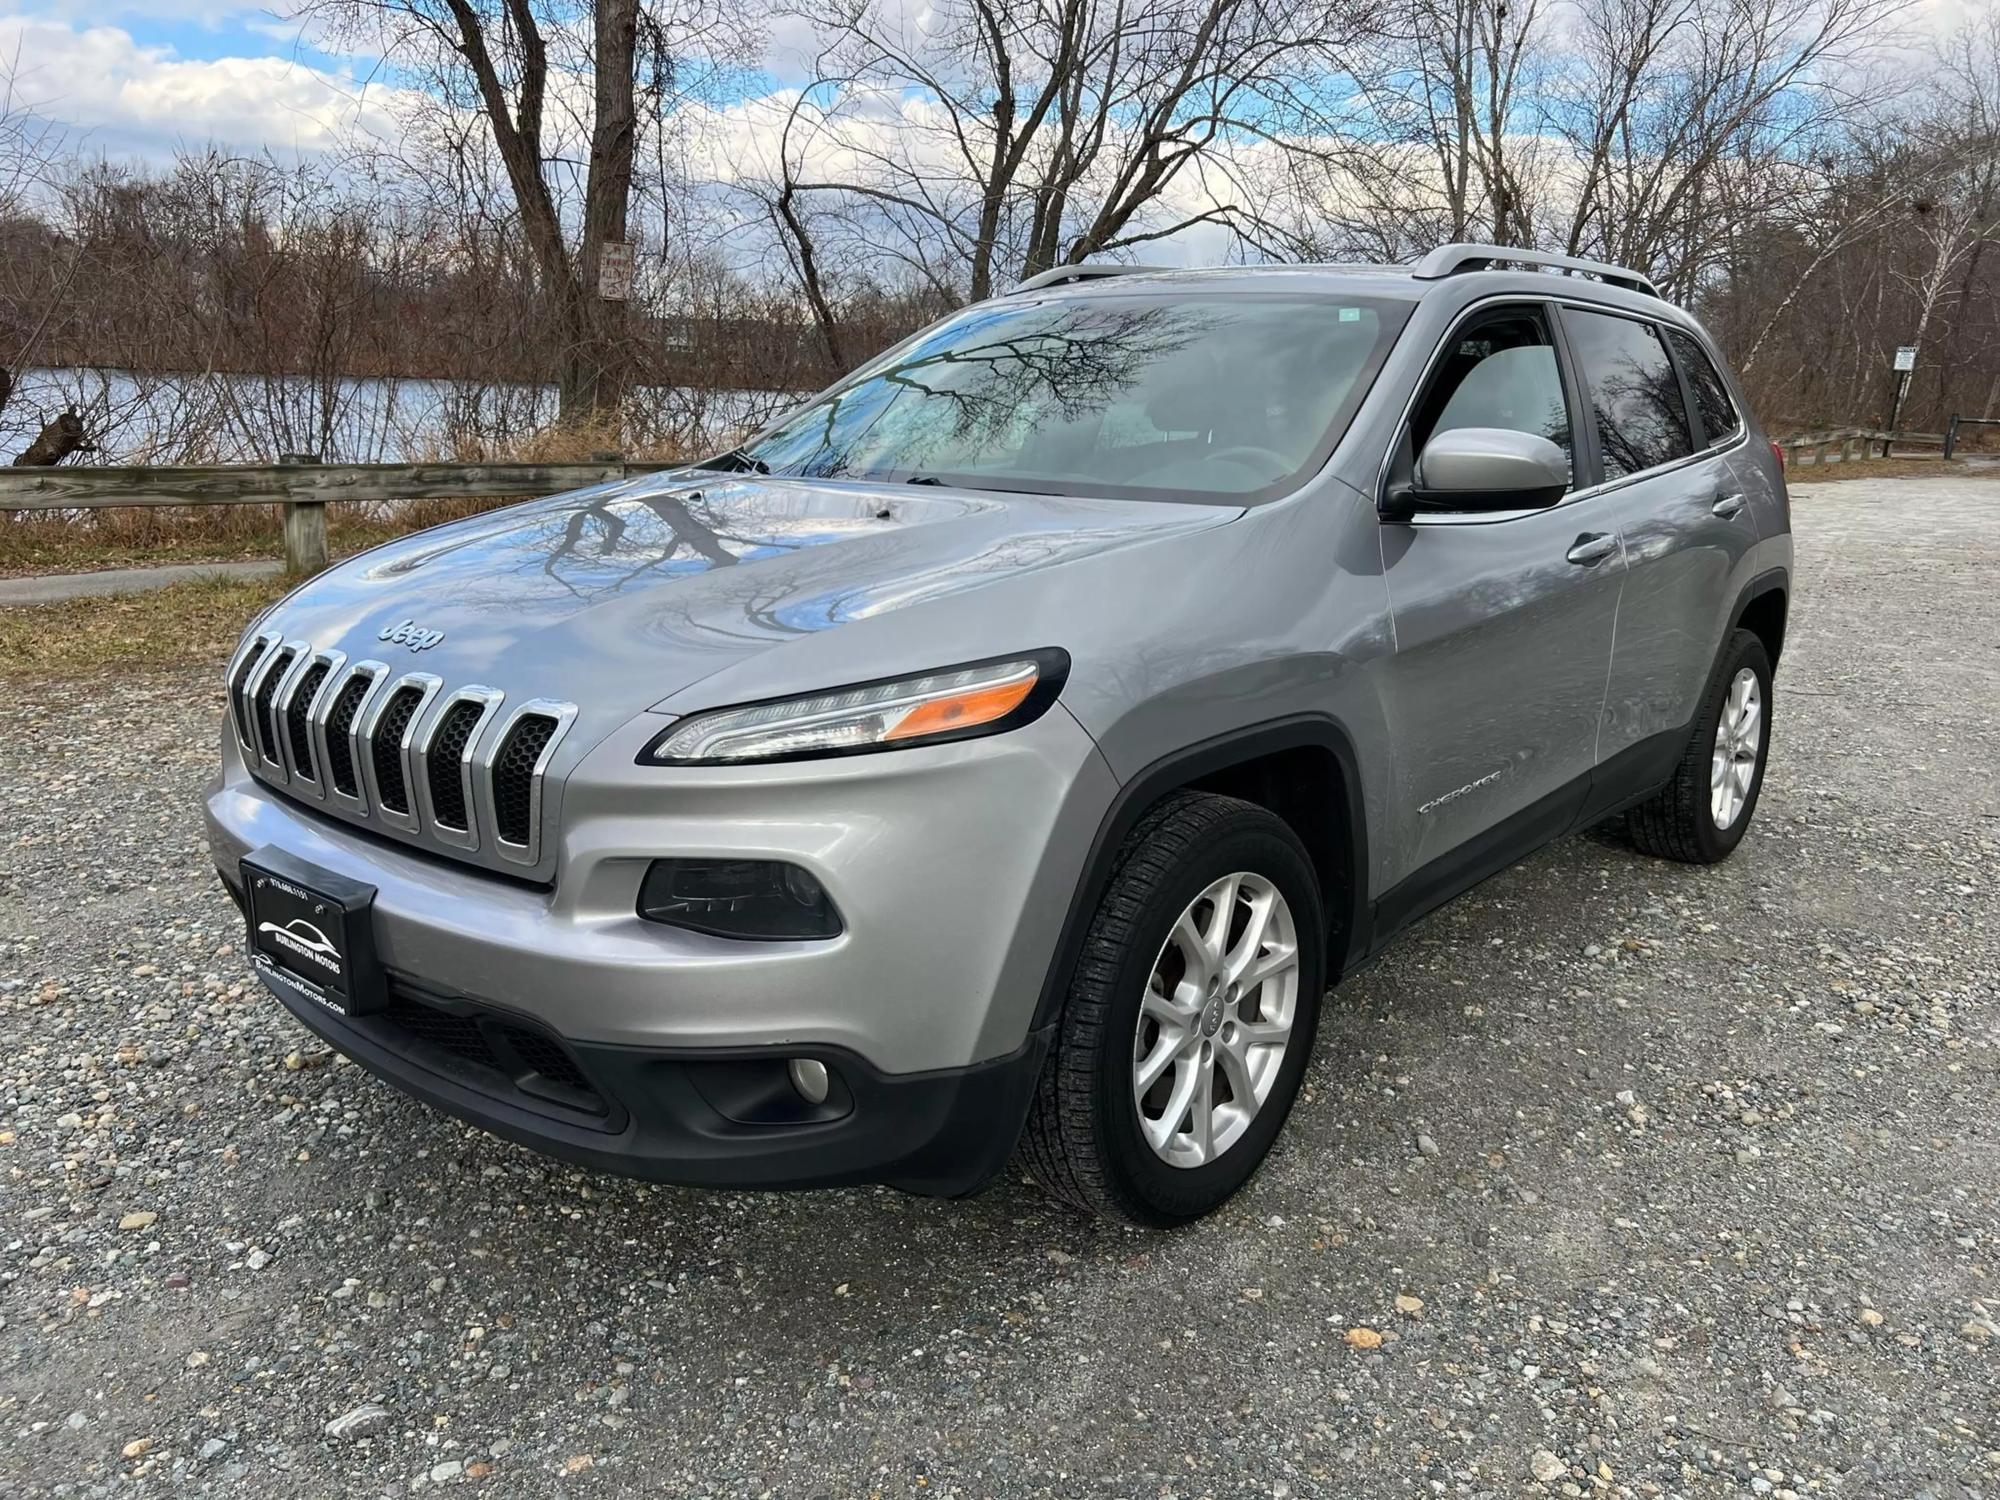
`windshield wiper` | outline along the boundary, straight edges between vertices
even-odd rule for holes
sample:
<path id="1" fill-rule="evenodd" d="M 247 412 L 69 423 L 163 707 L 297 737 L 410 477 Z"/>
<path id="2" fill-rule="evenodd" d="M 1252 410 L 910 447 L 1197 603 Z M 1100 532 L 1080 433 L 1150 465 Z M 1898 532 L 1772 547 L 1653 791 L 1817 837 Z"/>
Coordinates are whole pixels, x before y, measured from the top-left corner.
<path id="1" fill-rule="evenodd" d="M 928 475 L 914 475 L 905 480 L 905 484 L 941 486 L 946 482 L 936 476 Z"/>
<path id="2" fill-rule="evenodd" d="M 745 448 L 738 446 L 693 466 L 702 469 L 714 469 L 732 472 L 745 472 L 767 475 L 772 472 L 768 463 L 749 454 Z"/>

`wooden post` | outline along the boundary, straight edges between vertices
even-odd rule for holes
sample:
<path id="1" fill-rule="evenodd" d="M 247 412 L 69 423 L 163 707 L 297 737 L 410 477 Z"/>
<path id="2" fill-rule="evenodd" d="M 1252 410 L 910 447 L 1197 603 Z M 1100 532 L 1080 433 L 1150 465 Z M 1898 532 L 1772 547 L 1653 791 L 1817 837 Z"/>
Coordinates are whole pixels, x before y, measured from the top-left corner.
<path id="1" fill-rule="evenodd" d="M 325 504 L 322 500 L 288 500 L 282 504 L 282 520 L 287 572 L 292 575 L 303 576 L 323 571 L 328 561 Z M 282 453 L 280 464 L 304 466 L 320 464 L 319 454 Z"/>

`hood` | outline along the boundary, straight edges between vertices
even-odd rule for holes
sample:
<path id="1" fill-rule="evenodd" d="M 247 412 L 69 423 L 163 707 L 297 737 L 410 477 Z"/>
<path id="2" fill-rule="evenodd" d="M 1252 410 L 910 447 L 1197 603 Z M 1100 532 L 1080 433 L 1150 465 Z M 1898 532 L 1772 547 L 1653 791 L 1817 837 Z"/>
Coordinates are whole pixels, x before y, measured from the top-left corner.
<path id="1" fill-rule="evenodd" d="M 1216 525 L 1240 515 L 1240 508 L 805 481 L 682 470 L 598 486 L 483 514 L 383 546 L 324 573 L 281 602 L 269 626 L 323 648 L 436 674 L 450 687 L 478 684 L 502 689 L 513 702 L 539 697 L 575 702 L 599 734 L 728 667 L 839 631 L 852 635 L 851 667 L 820 687 L 905 669 L 870 650 L 885 638 L 860 626 L 917 611 L 930 622 L 938 605 L 1092 555 Z M 1062 641 L 993 640 L 992 653 Z M 944 664 L 915 656 L 913 670 Z"/>

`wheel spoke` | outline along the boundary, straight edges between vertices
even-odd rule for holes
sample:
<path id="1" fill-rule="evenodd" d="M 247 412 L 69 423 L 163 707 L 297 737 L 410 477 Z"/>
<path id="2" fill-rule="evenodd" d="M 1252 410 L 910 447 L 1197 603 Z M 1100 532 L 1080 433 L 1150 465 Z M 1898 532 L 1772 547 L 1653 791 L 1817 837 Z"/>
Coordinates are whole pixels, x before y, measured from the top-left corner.
<path id="1" fill-rule="evenodd" d="M 1235 1106 L 1247 1114 L 1254 1112 L 1258 1102 L 1255 1085 L 1245 1042 L 1240 1033 L 1235 1042 L 1217 1046 L 1216 1062 L 1228 1081 Z"/>
<path id="2" fill-rule="evenodd" d="M 1201 1075 L 1207 1072 L 1192 1059 L 1183 1059 L 1176 1072 L 1165 1108 L 1157 1118 L 1150 1118 L 1141 1111 L 1140 1121 L 1144 1134 L 1157 1153 L 1165 1154 L 1180 1131 L 1181 1122 L 1187 1117 Z"/>
<path id="3" fill-rule="evenodd" d="M 1275 945 L 1253 963 L 1241 977 L 1239 983 L 1246 998 L 1255 989 L 1269 980 L 1277 979 L 1296 969 L 1298 962 L 1297 945 L 1288 944 Z"/>
<path id="4" fill-rule="evenodd" d="M 1292 1029 L 1290 1020 L 1263 1019 L 1255 1021 L 1239 1021 L 1237 1035 L 1239 1043 L 1243 1048 L 1271 1046 L 1282 1046 L 1289 1038 Z"/>
<path id="5" fill-rule="evenodd" d="M 1735 742 L 1739 747 L 1754 746 L 1757 740 L 1761 714 L 1761 706 L 1753 700 L 1746 704 L 1735 726 Z"/>
<path id="6" fill-rule="evenodd" d="M 1207 944 L 1206 936 L 1195 921 L 1192 905 L 1177 921 L 1170 935 L 1170 941 L 1182 954 L 1186 961 L 1188 973 L 1204 980 L 1214 971 L 1215 965 Z"/>
<path id="7" fill-rule="evenodd" d="M 1264 945 L 1278 897 L 1274 889 L 1251 895 L 1249 913 L 1243 936 L 1229 952 L 1223 964 L 1223 972 L 1230 981 L 1247 984 L 1246 971 L 1254 965 Z"/>
<path id="8" fill-rule="evenodd" d="M 1204 939 L 1212 973 L 1223 969 L 1229 931 L 1233 922 L 1241 886 L 1241 875 L 1231 875 L 1211 886 L 1205 894 L 1213 903 Z"/>
<path id="9" fill-rule="evenodd" d="M 1163 1028 L 1151 1051 L 1136 1064 L 1134 1079 L 1135 1089 L 1142 1097 L 1187 1048 L 1189 1040 L 1187 1032 L 1171 1033 Z"/>
<path id="10" fill-rule="evenodd" d="M 1215 1070 L 1213 1065 L 1195 1062 L 1191 1068 L 1196 1080 L 1189 1109 L 1191 1134 L 1194 1148 L 1199 1161 L 1206 1162 L 1213 1158 L 1214 1150 L 1214 1084 Z"/>
<path id="11" fill-rule="evenodd" d="M 1198 1011 L 1200 993 L 1184 980 L 1176 989 L 1176 995 L 1171 999 L 1150 987 L 1142 998 L 1141 1010 L 1142 1016 L 1150 1017 L 1159 1023 L 1163 1030 L 1169 1028 L 1186 1031 Z"/>

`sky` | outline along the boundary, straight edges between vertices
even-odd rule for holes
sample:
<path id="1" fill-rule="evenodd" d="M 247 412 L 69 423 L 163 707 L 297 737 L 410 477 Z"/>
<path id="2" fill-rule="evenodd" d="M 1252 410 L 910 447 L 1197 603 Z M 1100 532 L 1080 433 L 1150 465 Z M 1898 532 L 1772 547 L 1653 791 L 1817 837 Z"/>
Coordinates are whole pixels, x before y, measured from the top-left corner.
<path id="1" fill-rule="evenodd" d="M 42 117 L 63 127 L 70 147 L 110 158 L 162 162 L 179 146 L 223 145 L 237 150 L 314 151 L 330 147 L 340 120 L 371 109 L 366 82 L 352 62 L 325 57 L 300 45 L 297 25 L 278 22 L 269 12 L 223 0 L 109 0 L 105 3 L 16 5 L 0 0 L 0 67 L 6 70 L 13 107 L 30 106 Z"/>
<path id="2" fill-rule="evenodd" d="M 328 55 L 309 44 L 300 24 L 242 0 L 0 0 L 0 80 L 16 109 L 24 105 L 62 127 L 67 146 L 84 154 L 152 164 L 166 163 L 178 148 L 200 149 L 212 145 L 247 153 L 306 154 L 331 148 L 341 130 L 352 123 L 383 134 L 393 131 L 390 87 L 372 74 L 371 59 Z M 1918 28 L 1944 30 L 1965 13 L 1967 0 L 1915 0 Z M 758 110 L 754 100 L 738 99 L 729 113 L 740 113 L 739 127 L 754 135 L 771 112 Z M 767 75 L 773 88 L 783 86 L 788 37 L 774 37 Z M 921 12 L 924 0 L 886 0 Z"/>

